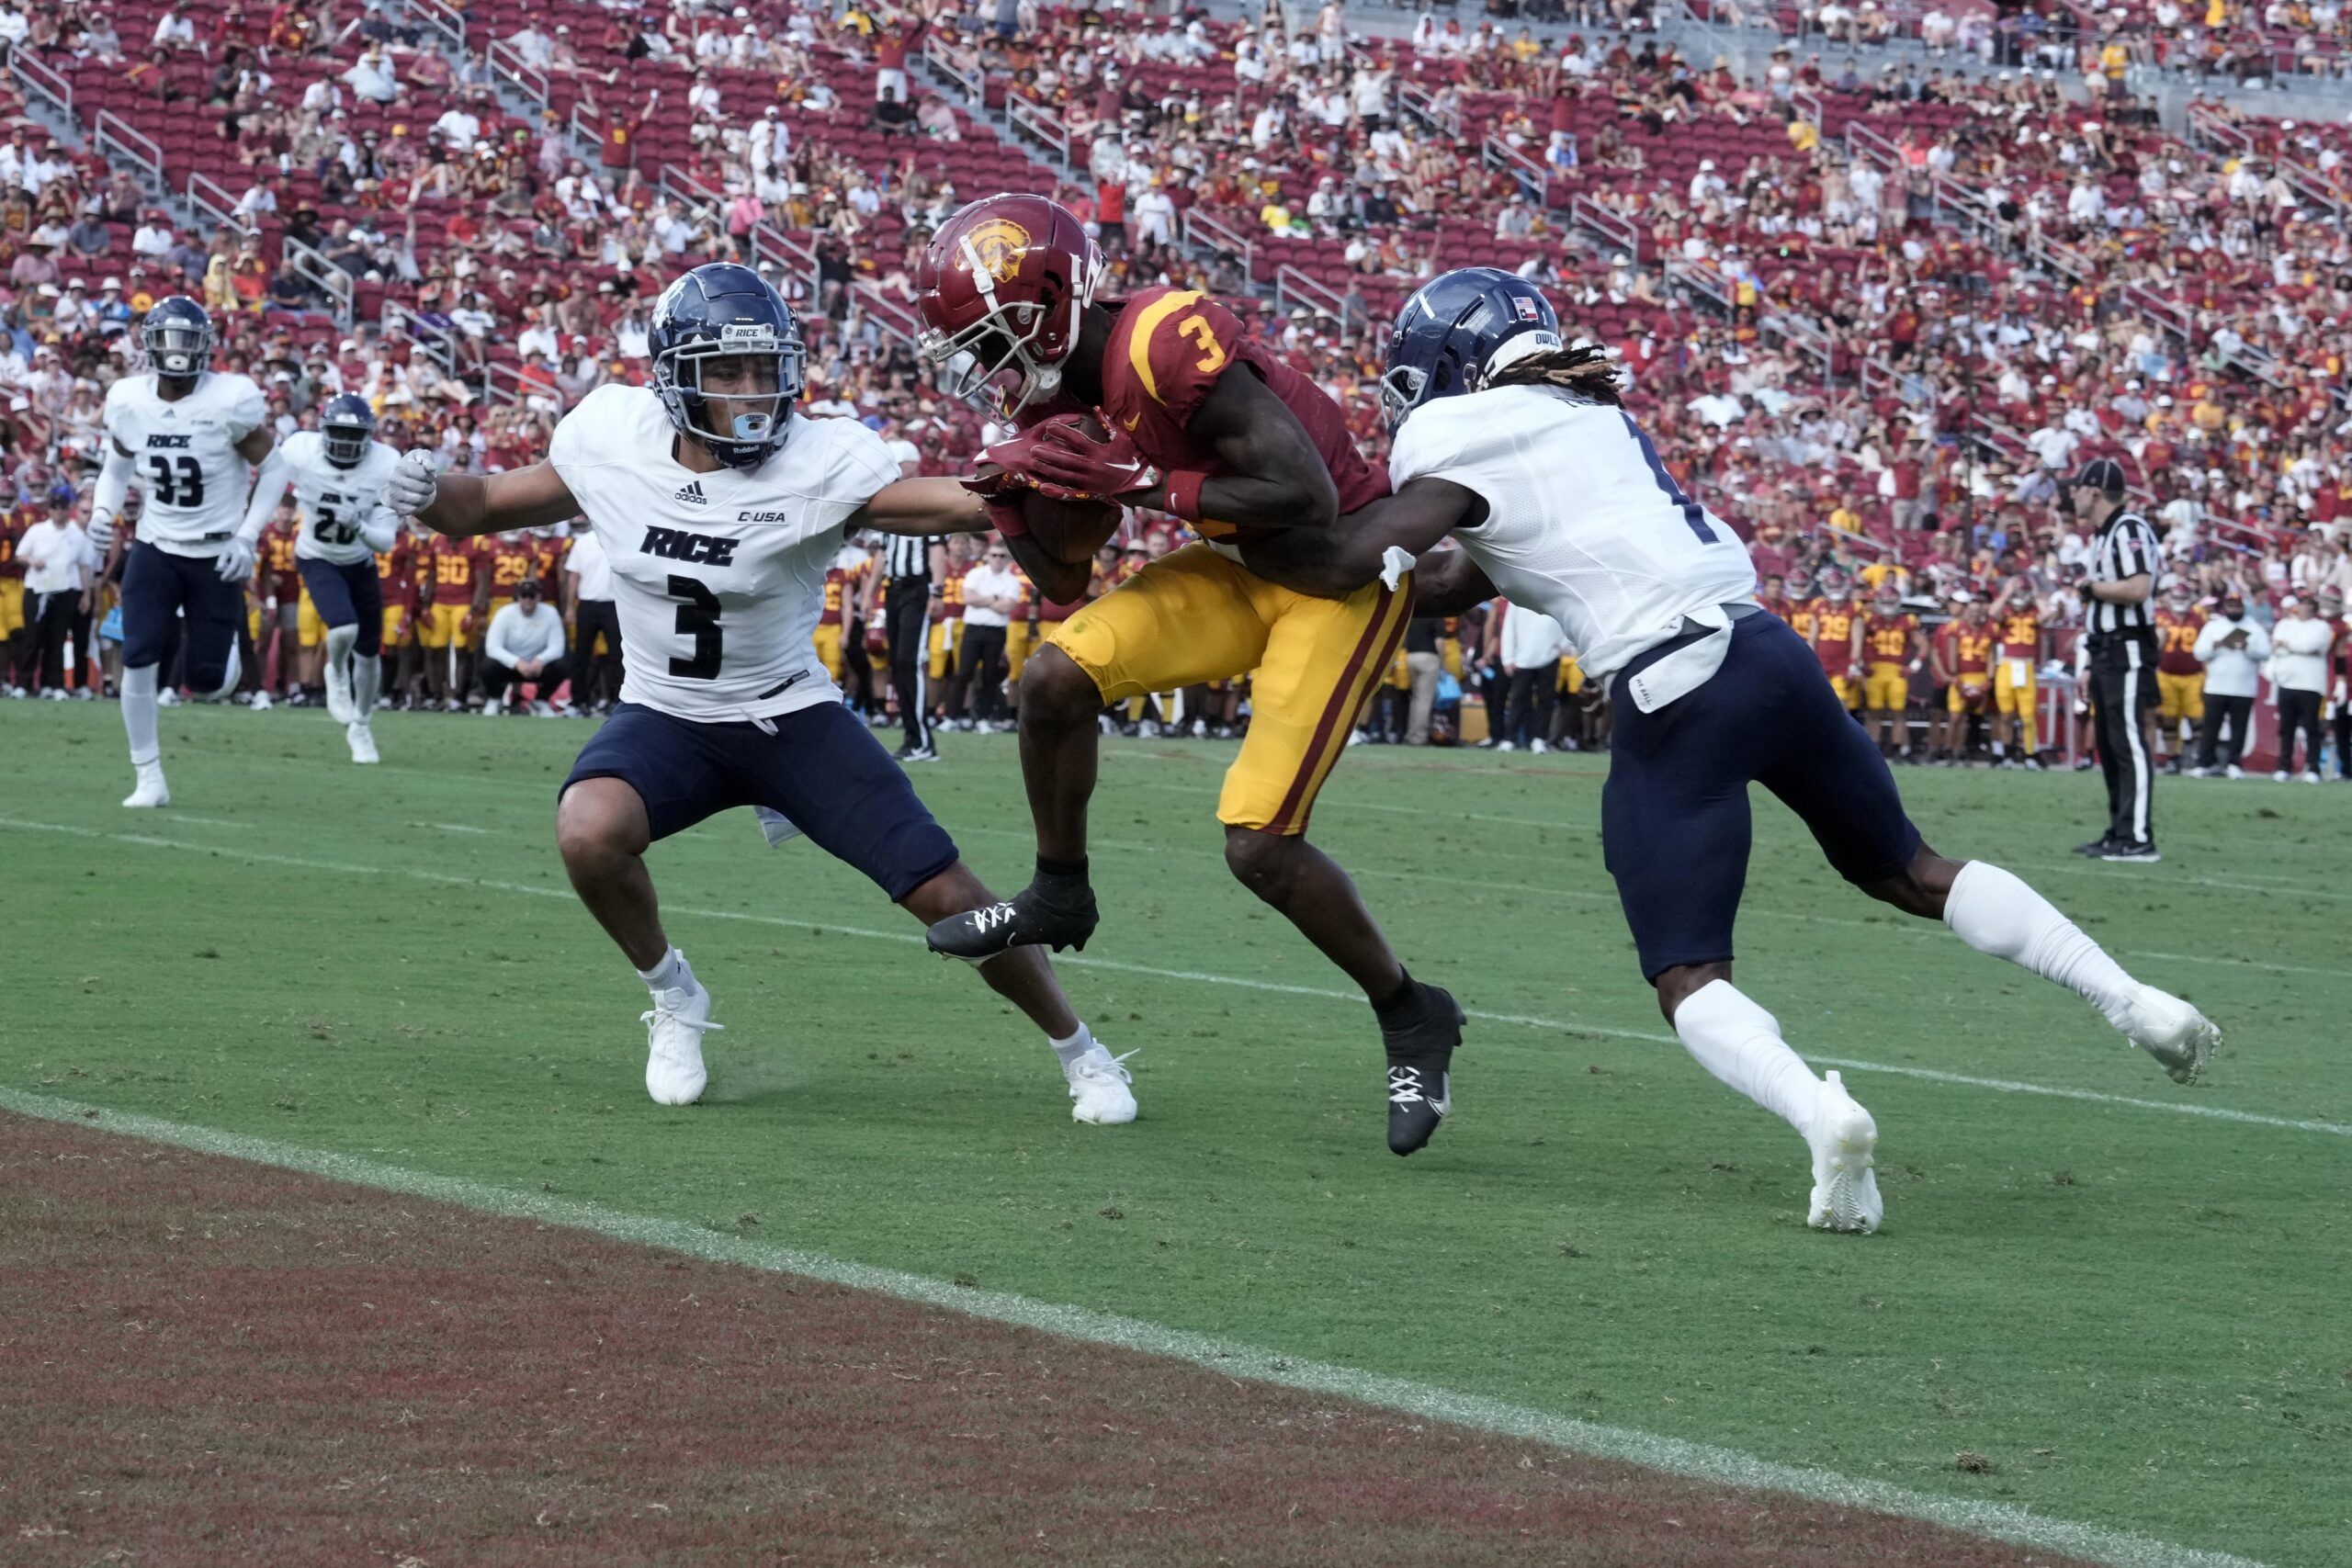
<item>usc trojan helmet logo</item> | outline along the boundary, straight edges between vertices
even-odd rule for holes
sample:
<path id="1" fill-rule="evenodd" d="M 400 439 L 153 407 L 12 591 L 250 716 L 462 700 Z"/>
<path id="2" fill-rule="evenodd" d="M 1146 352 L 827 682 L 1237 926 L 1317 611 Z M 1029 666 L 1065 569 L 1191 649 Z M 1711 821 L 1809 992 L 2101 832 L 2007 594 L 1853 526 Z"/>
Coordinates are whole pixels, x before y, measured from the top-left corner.
<path id="1" fill-rule="evenodd" d="M 971 264 L 999 282 L 1010 282 L 1016 275 L 1032 241 L 1029 230 L 1007 219 L 993 219 L 976 226 L 965 238 L 966 255 Z"/>

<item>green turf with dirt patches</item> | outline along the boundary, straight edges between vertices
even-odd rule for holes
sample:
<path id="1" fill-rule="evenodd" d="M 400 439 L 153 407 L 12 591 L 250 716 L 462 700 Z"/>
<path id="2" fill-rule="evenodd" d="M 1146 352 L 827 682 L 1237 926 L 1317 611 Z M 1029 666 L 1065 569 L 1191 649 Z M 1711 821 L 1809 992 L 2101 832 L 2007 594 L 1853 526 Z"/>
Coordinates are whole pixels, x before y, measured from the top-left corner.
<path id="1" fill-rule="evenodd" d="M 322 716 L 179 709 L 164 717 L 174 808 L 135 816 L 110 707 L 0 707 L 14 786 L 0 811 L 1 932 L 16 954 L 0 1014 L 0 1084 L 760 1235 L 793 1247 L 1134 1316 L 1600 1421 L 2290 1563 L 2346 1562 L 2352 1521 L 2352 1349 L 2343 1335 L 2352 1211 L 2352 1075 L 2341 1032 L 2352 995 L 2352 859 L 2335 788 L 2165 781 L 2156 801 L 2165 864 L 2108 868 L 2066 854 L 2101 815 L 2095 777 L 1905 772 L 1901 779 L 1939 849 L 1996 859 L 2035 882 L 2142 974 L 2193 996 L 2231 1034 L 2208 1085 L 2177 1089 L 2077 1001 L 1845 890 L 1794 822 L 1761 795 L 1740 978 L 1806 1054 L 1981 1080 L 1969 1084 L 1849 1067 L 1849 1083 L 1880 1119 L 1888 1230 L 1866 1240 L 1808 1234 L 1803 1145 L 1666 1044 L 1599 861 L 1597 760 L 1358 750 L 1340 767 L 1315 820 L 1415 966 L 1484 1013 L 1456 1063 L 1456 1114 L 1426 1154 L 1400 1162 L 1384 1150 L 1376 1035 L 1336 974 L 1224 874 L 1211 812 L 1227 746 L 1110 744 L 1095 820 L 1105 928 L 1066 977 L 1081 1012 L 1136 1068 L 1144 1120 L 1124 1130 L 1072 1126 L 1049 1055 L 967 971 L 922 953 L 913 923 L 804 843 L 769 852 L 746 816 L 713 822 L 654 852 L 675 936 L 716 996 L 712 1090 L 702 1107 L 665 1111 L 641 1097 L 643 990 L 570 897 L 549 843 L 552 794 L 586 732 L 581 724 L 390 715 L 378 720 L 386 766 L 354 769 Z M 954 737 L 918 783 L 980 872 L 1009 891 L 1028 863 L 1012 742 Z"/>

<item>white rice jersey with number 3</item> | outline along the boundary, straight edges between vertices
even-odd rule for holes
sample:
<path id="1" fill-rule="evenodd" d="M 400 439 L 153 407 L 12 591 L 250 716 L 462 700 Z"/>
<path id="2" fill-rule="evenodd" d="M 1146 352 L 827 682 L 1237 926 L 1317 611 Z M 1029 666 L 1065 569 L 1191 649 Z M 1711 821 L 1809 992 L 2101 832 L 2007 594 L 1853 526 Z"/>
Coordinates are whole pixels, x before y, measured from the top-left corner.
<path id="1" fill-rule="evenodd" d="M 300 512 L 300 527 L 296 545 L 297 557 L 351 566 L 373 559 L 374 552 L 359 531 L 380 509 L 382 494 L 399 462 L 399 454 L 387 445 L 370 440 L 361 461 L 347 468 L 328 460 L 323 434 L 306 430 L 289 436 L 282 446 L 282 456 Z"/>
<path id="2" fill-rule="evenodd" d="M 548 454 L 608 557 L 624 649 L 623 698 L 690 721 L 722 722 L 770 717 L 842 698 L 814 653 L 813 632 L 822 609 L 825 569 L 843 542 L 845 521 L 899 475 L 899 466 L 877 434 L 854 420 L 791 416 L 782 446 L 757 468 L 696 473 L 673 457 L 674 431 L 655 391 L 610 384 L 593 392 L 561 419 Z"/>
<path id="3" fill-rule="evenodd" d="M 1450 481 L 1478 493 L 1487 504 L 1485 518 L 1453 534 L 1506 598 L 1550 615 L 1566 631 L 1587 675 L 1605 678 L 1643 650 L 1679 634 L 1684 615 L 1705 606 L 1750 600 L 1758 585 L 1747 547 L 1732 530 L 1683 491 L 1632 418 L 1621 409 L 1542 388 L 1504 387 L 1433 400 L 1410 413 L 1396 435 L 1387 465 L 1396 488 L 1423 476 Z"/>
<path id="4" fill-rule="evenodd" d="M 268 418 L 260 389 L 245 375 L 205 372 L 186 397 L 168 402 L 157 394 L 155 375 L 124 376 L 109 389 L 103 407 L 106 434 L 130 457 L 142 500 L 137 538 L 175 556 L 215 556 L 243 523 L 250 494 L 252 472 L 236 446 Z"/>

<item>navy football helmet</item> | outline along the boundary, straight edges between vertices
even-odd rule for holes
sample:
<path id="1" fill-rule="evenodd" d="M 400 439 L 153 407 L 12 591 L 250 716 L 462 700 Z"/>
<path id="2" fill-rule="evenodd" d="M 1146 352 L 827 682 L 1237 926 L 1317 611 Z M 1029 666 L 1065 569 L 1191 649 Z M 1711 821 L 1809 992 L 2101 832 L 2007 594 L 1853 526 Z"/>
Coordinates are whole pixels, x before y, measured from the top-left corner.
<path id="1" fill-rule="evenodd" d="M 655 304 L 649 336 L 654 387 L 675 429 L 696 438 L 721 464 L 737 468 L 756 468 L 777 449 L 785 439 L 791 404 L 805 388 L 805 351 L 796 317 L 778 291 L 756 273 L 737 264 L 712 263 L 695 268 L 671 284 Z M 707 387 L 706 379 L 717 361 L 764 360 L 770 375 L 755 374 L 740 387 Z"/>
<path id="2" fill-rule="evenodd" d="M 1563 346 L 1556 316 L 1542 291 L 1513 274 L 1491 267 L 1468 267 L 1442 274 L 1417 290 L 1401 308 L 1388 342 L 1380 400 L 1392 431 L 1416 408 L 1434 398 L 1479 390 L 1491 372 L 1529 354 Z"/>
<path id="3" fill-rule="evenodd" d="M 346 392 L 331 399 L 322 411 L 320 427 L 327 460 L 336 468 L 348 468 L 357 466 L 366 457 L 377 427 L 377 418 L 367 400 L 358 394 Z"/>
<path id="4" fill-rule="evenodd" d="M 218 335 L 209 316 L 197 299 L 175 294 L 155 302 L 140 323 L 140 343 L 150 364 L 162 379 L 191 383 L 208 369 Z"/>

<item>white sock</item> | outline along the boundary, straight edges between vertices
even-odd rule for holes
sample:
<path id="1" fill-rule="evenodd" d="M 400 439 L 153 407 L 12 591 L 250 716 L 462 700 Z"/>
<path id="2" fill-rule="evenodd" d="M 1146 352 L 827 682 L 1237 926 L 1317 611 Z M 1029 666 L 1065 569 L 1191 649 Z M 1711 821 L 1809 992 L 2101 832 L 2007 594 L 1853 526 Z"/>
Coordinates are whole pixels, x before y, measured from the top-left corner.
<path id="1" fill-rule="evenodd" d="M 241 658 L 236 642 L 232 641 L 230 646 L 221 682 L 218 689 L 209 694 L 200 694 L 199 700 L 216 702 L 223 700 L 233 694 L 240 682 L 242 671 Z"/>
<path id="2" fill-rule="evenodd" d="M 672 945 L 666 952 L 663 957 L 652 969 L 637 971 L 650 989 L 657 993 L 675 989 L 691 989 L 695 984 L 694 976 L 682 952 Z"/>
<path id="3" fill-rule="evenodd" d="M 1977 951 L 2006 959 L 2090 1000 L 2118 1030 L 2129 1027 L 2138 984 L 2088 936 L 2018 877 L 1985 862 L 1969 862 L 1960 870 L 1945 900 L 1944 921 L 1958 937 Z"/>
<path id="4" fill-rule="evenodd" d="M 352 663 L 352 697 L 356 722 L 366 724 L 379 695 L 383 662 L 379 655 L 355 655 Z"/>
<path id="5" fill-rule="evenodd" d="M 120 705 L 132 763 L 141 769 L 160 763 L 158 730 L 158 666 L 153 664 L 136 668 L 127 668 L 122 671 Z"/>
<path id="6" fill-rule="evenodd" d="M 1686 998 L 1675 1012 L 1673 1022 L 1679 1037 L 1700 1064 L 1724 1084 L 1788 1122 L 1801 1134 L 1810 1138 L 1821 1082 L 1783 1040 L 1777 1021 L 1727 981 L 1715 979 Z"/>
<path id="7" fill-rule="evenodd" d="M 347 675 L 351 673 L 347 661 L 357 640 L 359 628 L 356 623 L 351 626 L 328 627 L 325 636 L 325 662 L 330 667 L 342 667 Z"/>
<path id="8" fill-rule="evenodd" d="M 1088 1026 L 1081 1021 L 1074 1033 L 1065 1038 L 1048 1040 L 1061 1064 L 1066 1069 L 1089 1052 L 1096 1048 L 1096 1043 Z"/>

